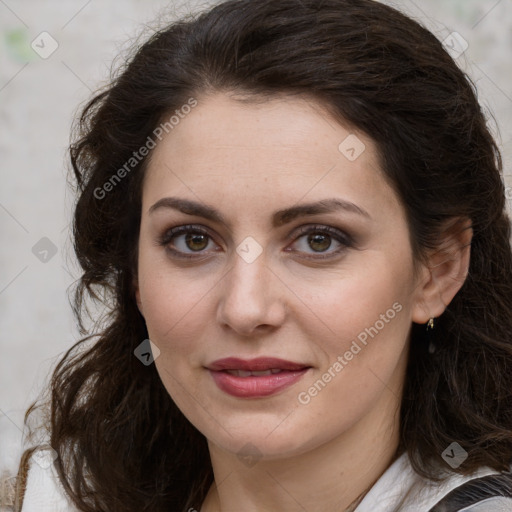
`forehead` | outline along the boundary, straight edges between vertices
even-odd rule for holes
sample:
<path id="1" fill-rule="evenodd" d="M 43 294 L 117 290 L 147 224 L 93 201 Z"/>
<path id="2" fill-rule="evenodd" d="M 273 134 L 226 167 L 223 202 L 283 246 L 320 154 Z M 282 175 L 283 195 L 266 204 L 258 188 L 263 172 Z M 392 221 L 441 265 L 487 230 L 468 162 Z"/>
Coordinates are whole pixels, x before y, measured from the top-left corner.
<path id="1" fill-rule="evenodd" d="M 196 107 L 182 117 L 177 125 L 163 137 L 152 152 L 144 183 L 143 202 L 146 209 L 165 194 L 179 191 L 191 198 L 200 199 L 215 196 L 221 201 L 228 201 L 240 195 L 266 201 L 270 198 L 287 202 L 292 201 L 322 199 L 325 195 L 342 194 L 345 199 L 360 202 L 363 208 L 377 210 L 387 207 L 397 207 L 397 198 L 386 182 L 380 167 L 376 147 L 369 137 L 333 119 L 321 104 L 310 98 L 282 96 L 262 101 L 241 101 L 226 94 L 220 93 L 199 98 Z"/>
<path id="2" fill-rule="evenodd" d="M 190 113 L 183 117 L 166 138 L 169 147 L 180 148 L 184 151 L 206 147 L 210 150 L 221 152 L 256 153 L 262 156 L 287 152 L 289 157 L 296 153 L 317 153 L 323 152 L 338 155 L 338 147 L 340 136 L 344 138 L 350 131 L 335 121 L 318 101 L 310 98 L 281 95 L 263 100 L 220 93 L 214 93 L 198 99 L 198 104 Z"/>

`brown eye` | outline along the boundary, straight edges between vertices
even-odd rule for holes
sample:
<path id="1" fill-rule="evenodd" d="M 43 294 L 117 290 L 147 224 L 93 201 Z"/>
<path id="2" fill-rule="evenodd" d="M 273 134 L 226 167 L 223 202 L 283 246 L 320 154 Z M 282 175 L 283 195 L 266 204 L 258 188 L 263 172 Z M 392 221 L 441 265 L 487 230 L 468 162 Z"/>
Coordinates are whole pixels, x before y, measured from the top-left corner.
<path id="1" fill-rule="evenodd" d="M 321 234 L 309 234 L 307 240 L 310 247 L 317 252 L 322 252 L 326 250 L 330 247 L 331 243 L 331 238 L 329 235 Z"/>
<path id="2" fill-rule="evenodd" d="M 185 238 L 185 245 L 193 251 L 200 251 L 206 248 L 208 244 L 208 236 L 203 234 L 199 234 L 195 233 L 196 234 L 187 234 Z"/>
<path id="3" fill-rule="evenodd" d="M 316 260 L 339 256 L 339 254 L 354 245 L 352 237 L 340 230 L 334 227 L 318 225 L 307 225 L 300 228 L 294 243 L 295 248 L 291 252 L 303 253 L 305 258 L 316 259 Z M 327 251 L 333 246 L 334 241 L 334 250 Z"/>
<path id="4" fill-rule="evenodd" d="M 207 231 L 197 226 L 186 225 L 173 228 L 165 232 L 158 240 L 158 244 L 165 247 L 174 256 L 178 258 L 190 258 L 199 257 L 207 254 L 209 245 L 213 242 L 212 238 Z"/>

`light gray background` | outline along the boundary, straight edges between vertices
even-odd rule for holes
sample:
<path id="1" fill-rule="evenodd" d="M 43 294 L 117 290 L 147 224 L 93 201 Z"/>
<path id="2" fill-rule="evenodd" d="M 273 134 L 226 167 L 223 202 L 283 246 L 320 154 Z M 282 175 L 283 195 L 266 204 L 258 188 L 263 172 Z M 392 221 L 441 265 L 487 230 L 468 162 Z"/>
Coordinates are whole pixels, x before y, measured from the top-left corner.
<path id="1" fill-rule="evenodd" d="M 71 122 L 79 106 L 107 79 L 111 60 L 140 34 L 145 25 L 150 29 L 163 9 L 168 13 L 165 19 L 209 3 L 129 0 L 0 0 L 0 224 L 2 237 L 0 259 L 0 470 L 15 471 L 21 450 L 24 411 L 41 390 L 58 358 L 78 337 L 67 296 L 67 290 L 79 274 L 72 256 L 68 228 L 72 199 L 66 184 L 67 162 L 66 150 Z M 455 30 L 468 42 L 468 49 L 456 60 L 476 81 L 482 105 L 497 119 L 491 125 L 503 152 L 507 184 L 512 186 L 512 0 L 402 0 L 389 3 L 403 10 L 426 25 L 442 40 Z M 44 60 L 31 47 L 31 42 L 45 30 L 58 42 L 58 49 Z M 57 253 L 43 263 L 31 250 L 45 236 L 57 248 Z M 510 208 L 512 205 L 512 189 L 508 188 Z"/>

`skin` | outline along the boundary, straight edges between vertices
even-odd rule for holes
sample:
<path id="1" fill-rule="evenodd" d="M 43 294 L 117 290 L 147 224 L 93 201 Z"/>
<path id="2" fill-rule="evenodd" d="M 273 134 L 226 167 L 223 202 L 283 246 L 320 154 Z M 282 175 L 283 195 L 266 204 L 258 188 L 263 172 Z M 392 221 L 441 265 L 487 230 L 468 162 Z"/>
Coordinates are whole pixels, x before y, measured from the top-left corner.
<path id="1" fill-rule="evenodd" d="M 400 403 L 405 374 L 411 322 L 423 323 L 440 315 L 466 279 L 472 229 L 452 229 L 416 273 L 404 209 L 381 172 L 374 142 L 367 136 L 335 121 L 314 99 L 279 97 L 262 102 L 241 102 L 233 95 L 218 93 L 198 97 L 198 105 L 154 148 L 143 185 L 136 297 L 150 337 L 161 353 L 154 362 L 167 391 L 185 415 L 208 440 L 215 479 L 200 512 L 325 511 L 346 510 L 375 483 L 392 461 L 398 444 Z M 222 392 L 214 383 L 205 365 L 228 356 L 244 358 L 272 356 L 312 366 L 299 382 L 267 398 L 239 399 Z M 347 351 L 358 334 L 376 323 L 397 302 L 402 308 L 307 404 L 299 403 L 298 394 L 308 390 Z M 333 197 L 348 200 L 367 212 L 369 217 L 343 210 L 298 218 L 277 228 L 271 225 L 272 214 L 280 209 Z M 164 207 L 149 211 L 157 201 L 170 195 L 210 205 L 225 217 L 225 224 Z M 197 258 L 188 261 L 175 257 L 157 240 L 171 228 L 188 224 L 204 226 L 210 236 L 187 245 L 183 233 L 167 245 Z M 315 244 L 297 232 L 300 225 L 331 226 L 351 235 L 355 243 L 334 254 L 342 244 L 330 236 Z M 358 158 L 351 162 L 338 148 L 349 134 L 355 134 L 366 148 Z M 250 235 L 264 251 L 250 264 L 235 249 Z M 256 455 L 249 465 L 237 455 L 249 445 Z"/>

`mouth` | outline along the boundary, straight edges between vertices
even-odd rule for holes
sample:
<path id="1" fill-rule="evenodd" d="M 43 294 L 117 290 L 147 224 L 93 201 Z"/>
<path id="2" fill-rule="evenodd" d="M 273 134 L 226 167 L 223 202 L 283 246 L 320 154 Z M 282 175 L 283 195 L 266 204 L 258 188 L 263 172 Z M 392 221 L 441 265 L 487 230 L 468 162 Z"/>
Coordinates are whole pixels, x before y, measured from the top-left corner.
<path id="1" fill-rule="evenodd" d="M 277 373 L 280 371 L 295 371 L 310 367 L 309 365 L 272 357 L 262 357 L 248 360 L 232 357 L 220 359 L 208 365 L 208 369 L 215 371 L 233 371 L 250 372 L 256 374 L 260 372 L 266 372 Z M 269 373 L 265 373 L 267 376 Z"/>
<path id="2" fill-rule="evenodd" d="M 256 371 L 244 370 L 221 370 L 231 375 L 242 377 L 259 376 L 270 375 L 280 373 L 284 371 L 290 371 L 288 370 L 284 370 L 276 368 L 272 368 L 274 369 Z"/>
<path id="3" fill-rule="evenodd" d="M 218 360 L 207 366 L 213 380 L 220 390 L 232 396 L 240 398 L 258 398 L 272 395 L 296 383 L 312 366 L 281 359 L 268 357 L 249 360 L 244 360 L 237 358 L 227 358 Z"/>

